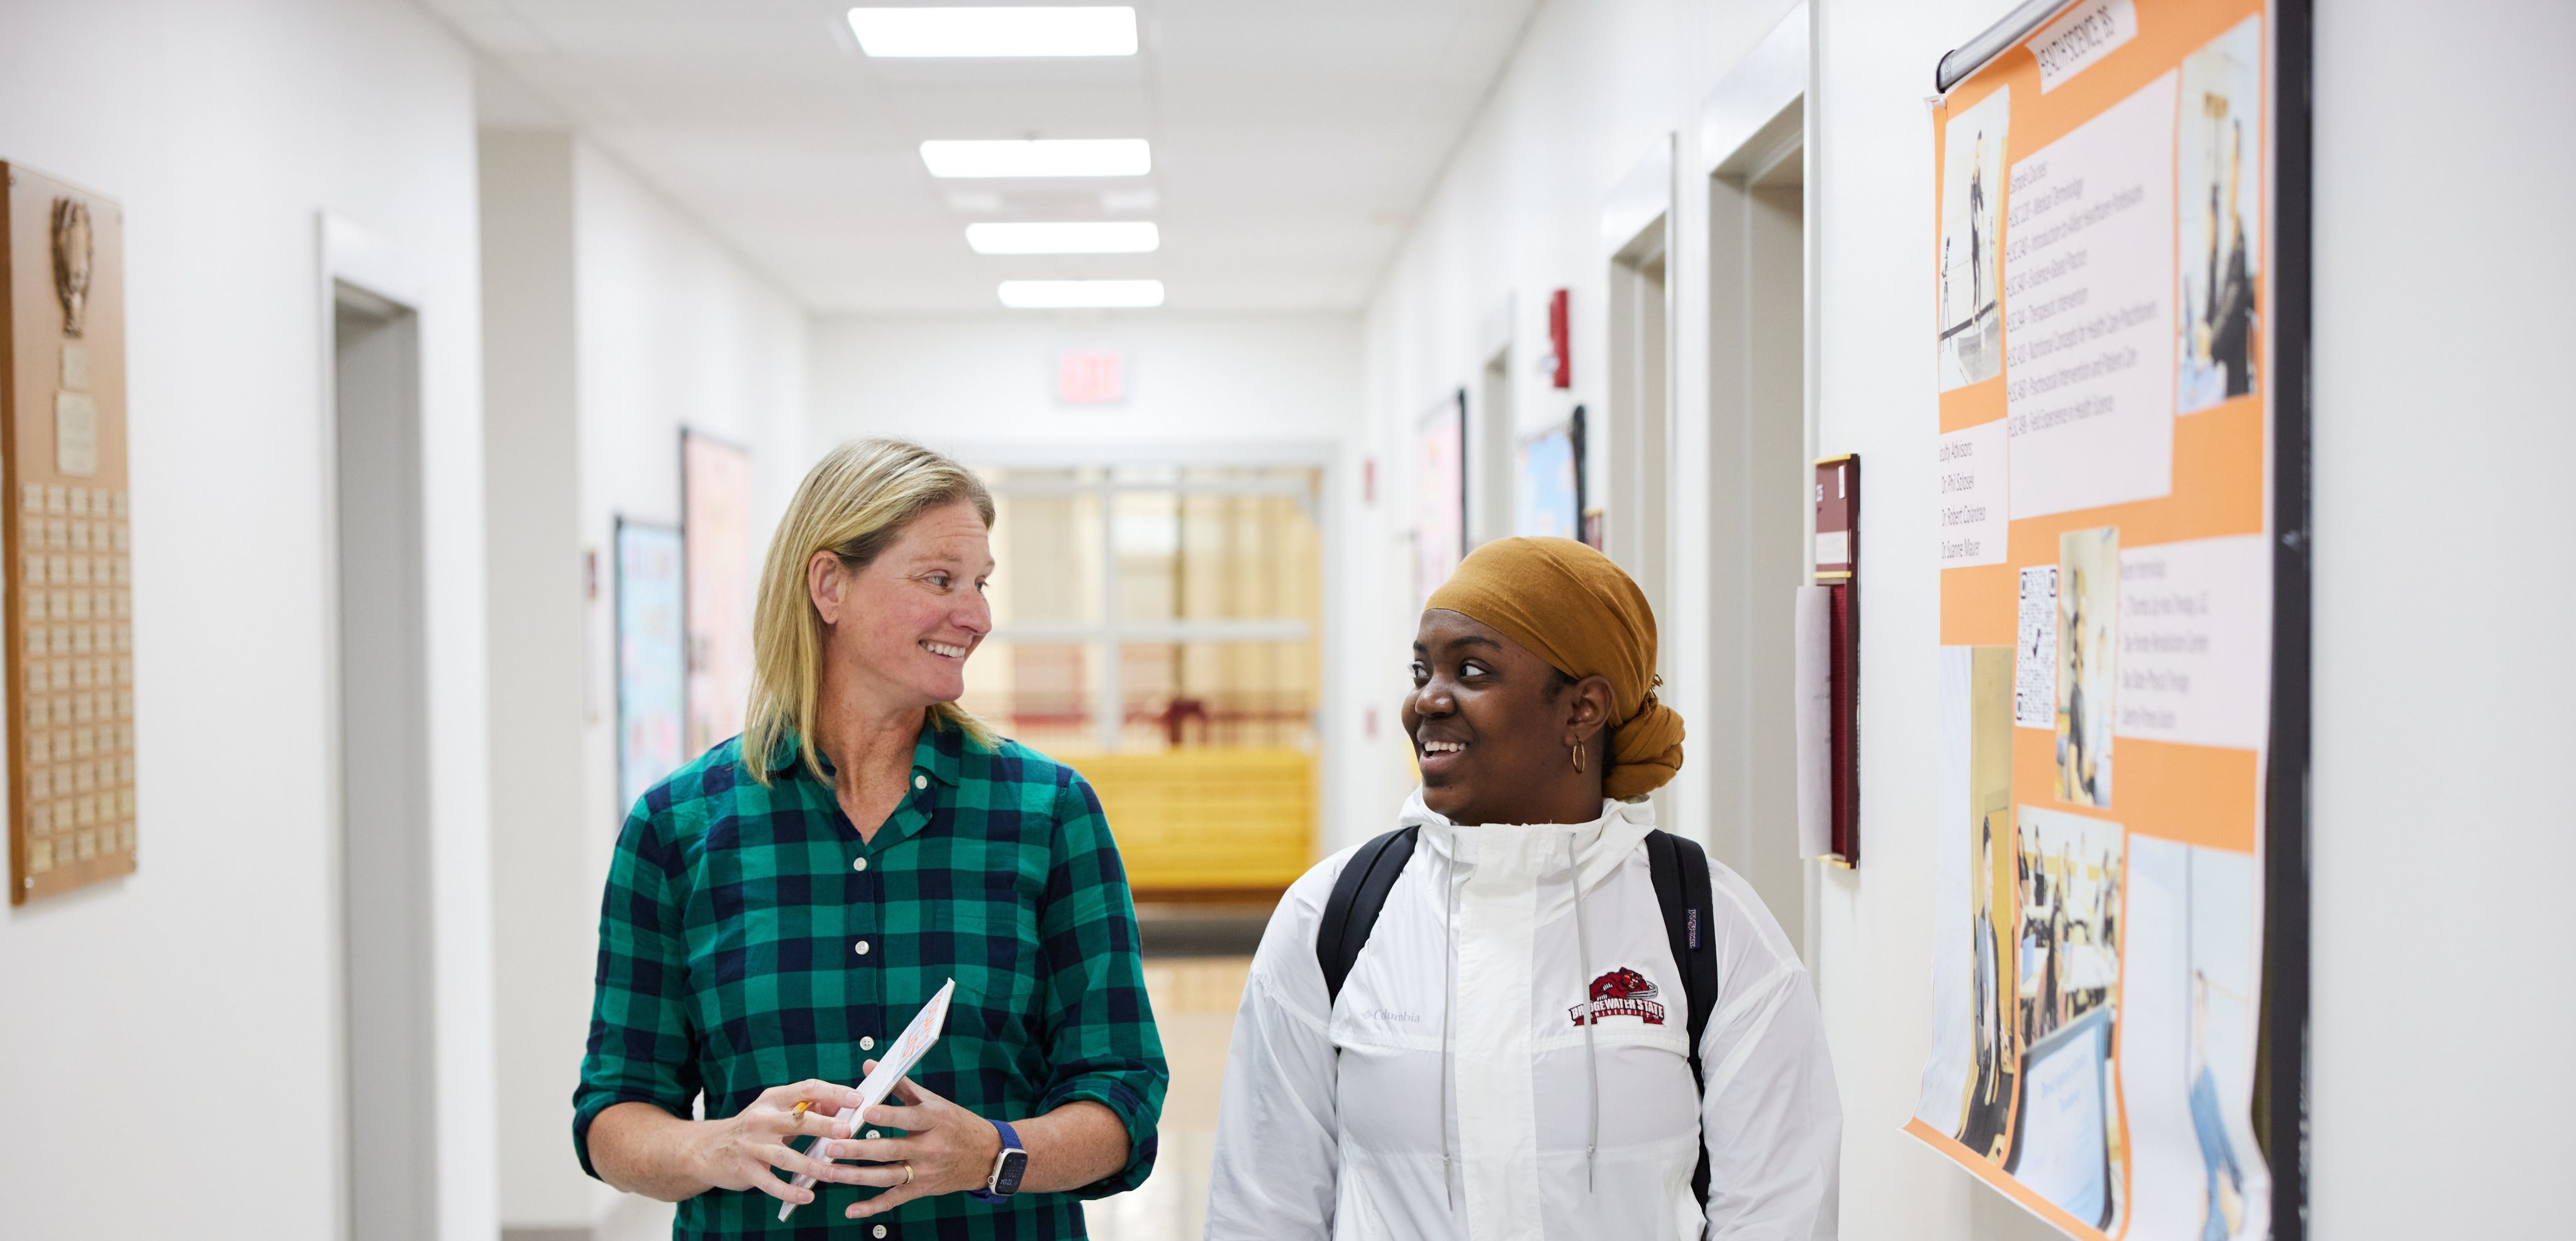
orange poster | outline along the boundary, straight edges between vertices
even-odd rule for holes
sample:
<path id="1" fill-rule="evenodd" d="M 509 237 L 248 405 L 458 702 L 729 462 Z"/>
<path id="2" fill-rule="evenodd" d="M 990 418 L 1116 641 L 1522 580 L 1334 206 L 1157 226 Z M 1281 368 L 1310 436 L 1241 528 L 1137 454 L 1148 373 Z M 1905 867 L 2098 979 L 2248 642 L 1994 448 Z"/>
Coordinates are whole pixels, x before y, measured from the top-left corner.
<path id="1" fill-rule="evenodd" d="M 2079 0 L 2043 17 L 1934 103 L 1933 322 L 1939 389 L 1940 745 L 1934 1040 L 1910 1132 L 2074 1237 L 2224 1241 L 2271 1236 L 2273 1177 L 2256 1139 L 2253 1107 L 2263 973 L 2265 799 L 2274 698 L 2274 109 L 2277 7 L 2260 0 Z"/>

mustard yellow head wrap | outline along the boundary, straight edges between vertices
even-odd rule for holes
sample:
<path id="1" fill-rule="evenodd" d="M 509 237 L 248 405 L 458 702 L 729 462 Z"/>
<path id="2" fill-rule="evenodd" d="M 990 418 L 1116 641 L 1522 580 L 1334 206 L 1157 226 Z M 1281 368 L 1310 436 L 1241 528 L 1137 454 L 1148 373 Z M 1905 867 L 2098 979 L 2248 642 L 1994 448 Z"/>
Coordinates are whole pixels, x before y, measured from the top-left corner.
<path id="1" fill-rule="evenodd" d="M 1667 782 L 1682 764 L 1682 717 L 1656 700 L 1657 631 L 1654 616 L 1640 589 L 1612 560 L 1587 545 L 1567 539 L 1516 537 L 1488 542 L 1471 553 L 1428 601 L 1425 608 L 1455 611 L 1500 632 L 1571 677 L 1604 676 L 1614 693 L 1605 794 L 1622 800 L 1645 794 Z"/>

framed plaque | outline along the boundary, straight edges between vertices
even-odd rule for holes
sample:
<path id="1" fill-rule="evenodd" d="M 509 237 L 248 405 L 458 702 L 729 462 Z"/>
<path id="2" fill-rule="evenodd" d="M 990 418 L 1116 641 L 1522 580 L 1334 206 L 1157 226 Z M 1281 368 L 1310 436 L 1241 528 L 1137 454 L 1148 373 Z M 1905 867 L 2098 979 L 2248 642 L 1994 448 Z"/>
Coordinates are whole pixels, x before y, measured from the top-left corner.
<path id="1" fill-rule="evenodd" d="M 115 201 L 11 163 L 4 171 L 7 271 L 5 375 L 0 375 L 0 437 L 5 437 L 5 518 L 0 518 L 0 599 L 5 599 L 6 748 L 13 904 L 130 873 L 136 868 L 135 715 L 120 206 Z"/>

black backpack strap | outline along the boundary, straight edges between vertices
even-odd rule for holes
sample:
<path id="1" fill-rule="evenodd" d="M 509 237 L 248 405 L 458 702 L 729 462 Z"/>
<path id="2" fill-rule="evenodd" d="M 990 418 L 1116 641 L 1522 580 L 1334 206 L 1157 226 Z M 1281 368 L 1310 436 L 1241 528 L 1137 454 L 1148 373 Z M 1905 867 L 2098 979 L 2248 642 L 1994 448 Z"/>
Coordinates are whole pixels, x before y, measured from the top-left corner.
<path id="1" fill-rule="evenodd" d="M 1659 829 L 1649 833 L 1646 842 L 1651 875 L 1673 959 L 1682 971 L 1688 1014 L 1689 1063 L 1700 1094 L 1704 1097 L 1706 1086 L 1699 1050 L 1720 989 L 1713 931 L 1713 888 L 1707 855 L 1697 843 Z M 1705 1207 L 1710 1183 L 1709 1160 L 1703 1143 L 1693 1182 L 1695 1197 Z"/>
<path id="2" fill-rule="evenodd" d="M 1377 836 L 1359 847 L 1337 877 L 1318 926 L 1316 954 L 1328 992 L 1328 1004 L 1335 1001 L 1369 937 L 1392 888 L 1405 867 L 1418 839 L 1418 828 L 1407 827 Z"/>

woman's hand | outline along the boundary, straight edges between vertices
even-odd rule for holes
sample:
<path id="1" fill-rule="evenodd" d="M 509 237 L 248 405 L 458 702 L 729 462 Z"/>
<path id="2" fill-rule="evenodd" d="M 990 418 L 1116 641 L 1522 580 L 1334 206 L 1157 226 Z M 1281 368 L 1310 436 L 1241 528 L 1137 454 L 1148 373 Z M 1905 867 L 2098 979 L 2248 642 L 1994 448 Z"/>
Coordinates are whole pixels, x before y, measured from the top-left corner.
<path id="1" fill-rule="evenodd" d="M 915 1198 L 985 1188 L 1001 1146 L 999 1132 L 987 1120 L 915 1084 L 909 1077 L 900 1080 L 892 1093 L 903 1105 L 880 1104 L 866 1110 L 861 1119 L 868 1125 L 901 1130 L 907 1135 L 899 1138 L 864 1138 L 827 1141 L 821 1153 L 834 1158 L 875 1161 L 882 1165 L 840 1169 L 849 1183 L 887 1187 L 885 1192 L 849 1208 L 846 1216 L 856 1219 L 880 1214 Z M 868 1060 L 865 1069 L 872 1072 L 877 1062 Z"/>
<path id="2" fill-rule="evenodd" d="M 767 1090 L 743 1110 L 730 1118 L 701 1122 L 693 1158 L 697 1177 L 713 1187 L 732 1190 L 757 1189 L 783 1201 L 801 1205 L 813 1202 L 815 1194 L 775 1175 L 774 1169 L 834 1182 L 867 1183 L 852 1175 L 862 1170 L 832 1164 L 821 1150 L 802 1155 L 786 1143 L 796 1135 L 815 1135 L 820 1146 L 852 1132 L 852 1126 L 836 1122 L 836 1113 L 861 1102 L 857 1090 L 817 1079 Z M 810 1106 L 800 1114 L 795 1108 L 800 1101 Z"/>

